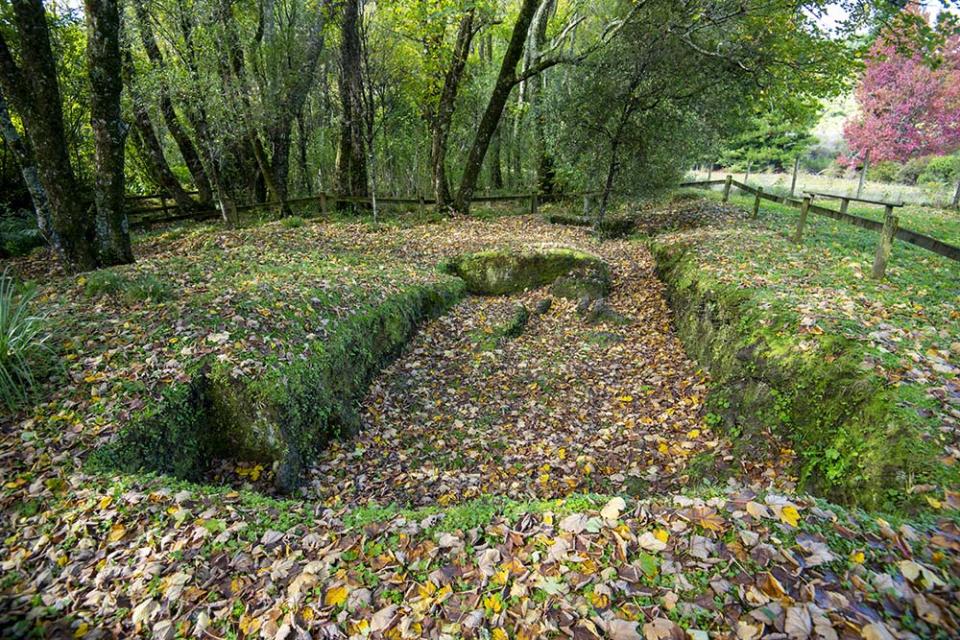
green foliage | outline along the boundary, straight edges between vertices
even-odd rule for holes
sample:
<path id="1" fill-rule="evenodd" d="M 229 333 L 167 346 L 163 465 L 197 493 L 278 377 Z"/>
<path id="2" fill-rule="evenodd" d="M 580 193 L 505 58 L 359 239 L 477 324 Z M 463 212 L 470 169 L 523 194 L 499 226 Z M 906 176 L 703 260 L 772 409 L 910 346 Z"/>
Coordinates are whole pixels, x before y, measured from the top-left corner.
<path id="1" fill-rule="evenodd" d="M 50 351 L 46 344 L 49 336 L 45 331 L 45 317 L 32 315 L 30 308 L 36 294 L 34 290 L 18 291 L 13 279 L 5 270 L 0 277 L 0 404 L 10 410 L 28 399 L 34 383 L 34 370 L 40 357 Z"/>
<path id="2" fill-rule="evenodd" d="M 923 170 L 917 178 L 917 182 L 921 184 L 955 184 L 960 178 L 960 153 L 956 153 L 948 156 L 939 156 L 931 157 Z"/>
<path id="3" fill-rule="evenodd" d="M 37 227 L 35 218 L 29 215 L 5 215 L 0 217 L 0 257 L 11 256 L 15 257 L 27 254 L 35 248 L 44 245 L 44 240 Z"/>
<path id="4" fill-rule="evenodd" d="M 869 178 L 874 181 L 885 183 L 892 183 L 896 182 L 899 175 L 903 168 L 903 164 L 890 160 L 886 160 L 872 165 L 869 169 Z"/>
<path id="5" fill-rule="evenodd" d="M 930 155 L 916 158 L 913 158 L 903 163 L 902 167 L 897 176 L 897 181 L 903 184 L 913 185 L 917 183 L 920 176 L 925 170 L 931 159 Z"/>
<path id="6" fill-rule="evenodd" d="M 776 108 L 783 105 L 779 102 L 777 106 L 752 118 L 746 130 L 731 141 L 721 155 L 720 162 L 724 166 L 739 170 L 743 170 L 749 166 L 756 171 L 767 169 L 782 171 L 792 166 L 793 160 L 807 150 L 816 140 L 810 132 L 817 121 L 820 112 L 812 105 L 798 105 L 790 111 Z"/>

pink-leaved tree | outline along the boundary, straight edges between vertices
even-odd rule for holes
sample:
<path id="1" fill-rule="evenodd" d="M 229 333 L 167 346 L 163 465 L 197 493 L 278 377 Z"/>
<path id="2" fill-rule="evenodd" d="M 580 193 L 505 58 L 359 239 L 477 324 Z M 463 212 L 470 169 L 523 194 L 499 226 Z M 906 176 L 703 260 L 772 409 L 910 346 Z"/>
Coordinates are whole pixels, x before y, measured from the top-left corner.
<path id="1" fill-rule="evenodd" d="M 960 147 L 960 37 L 949 38 L 940 54 L 941 63 L 933 68 L 918 50 L 904 52 L 902 41 L 899 45 L 882 36 L 876 41 L 866 59 L 865 72 L 855 94 L 861 113 L 845 124 L 844 135 L 849 151 L 845 160 L 851 164 L 859 164 L 868 155 L 870 162 L 890 160 L 902 162 L 918 156 L 950 153 Z"/>

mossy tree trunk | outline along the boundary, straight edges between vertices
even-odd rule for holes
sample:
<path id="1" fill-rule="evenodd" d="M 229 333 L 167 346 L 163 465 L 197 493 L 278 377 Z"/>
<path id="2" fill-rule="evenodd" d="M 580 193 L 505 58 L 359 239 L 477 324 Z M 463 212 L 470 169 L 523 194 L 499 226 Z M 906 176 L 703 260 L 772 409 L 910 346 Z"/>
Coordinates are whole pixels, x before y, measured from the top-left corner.
<path id="1" fill-rule="evenodd" d="M 49 241 L 50 223 L 50 214 L 49 203 L 34 162 L 32 151 L 20 135 L 12 121 L 2 92 L 0 92 L 0 129 L 7 145 L 11 150 L 20 168 L 21 174 L 30 195 L 35 211 L 38 225 L 41 235 Z"/>
<path id="2" fill-rule="evenodd" d="M 339 82 L 339 88 L 341 104 L 341 119 L 336 161 L 336 187 L 339 195 L 365 196 L 367 192 L 367 178 L 366 153 L 364 147 L 362 103 L 361 48 L 359 28 L 360 12 L 359 0 L 348 0 L 344 3 L 341 19 L 341 32 Z"/>
<path id="3" fill-rule="evenodd" d="M 120 15 L 119 0 L 84 0 L 87 25 L 87 64 L 91 90 L 90 107 L 94 146 L 95 177 L 94 182 L 94 197 L 96 210 L 95 227 L 100 263 L 104 265 L 126 264 L 134 261 L 130 238 L 128 221 L 125 209 L 124 163 L 125 143 L 128 126 L 122 119 L 120 102 L 122 89 L 120 39 Z"/>
<path id="4" fill-rule="evenodd" d="M 46 194 L 50 212 L 49 240 L 68 273 L 95 269 L 98 263 L 94 237 L 93 221 L 70 162 L 65 134 L 57 72 L 51 46 L 45 11 L 41 0 L 14 0 L 11 4 L 21 54 L 18 65 L 4 38 L 0 33 L 0 85 L 21 118 L 34 155 L 39 180 Z"/>

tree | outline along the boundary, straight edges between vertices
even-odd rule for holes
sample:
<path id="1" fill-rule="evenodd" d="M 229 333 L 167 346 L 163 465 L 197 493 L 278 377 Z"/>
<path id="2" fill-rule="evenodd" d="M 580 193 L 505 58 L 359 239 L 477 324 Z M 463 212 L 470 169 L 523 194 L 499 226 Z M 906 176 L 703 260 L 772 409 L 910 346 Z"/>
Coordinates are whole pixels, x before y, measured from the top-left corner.
<path id="1" fill-rule="evenodd" d="M 783 170 L 805 151 L 815 144 L 816 139 L 810 132 L 817 120 L 819 110 L 815 104 L 792 112 L 783 109 L 779 103 L 751 117 L 748 129 L 733 139 L 722 152 L 720 160 L 723 166 L 753 166 L 759 168 L 766 167 L 779 171 Z"/>
<path id="2" fill-rule="evenodd" d="M 198 192 L 198 198 L 201 204 L 208 205 L 212 204 L 212 190 L 208 176 L 195 145 L 177 115 L 166 78 L 160 76 L 158 90 L 158 101 L 163 121 L 174 140 L 180 154 Z M 133 4 L 136 12 L 138 28 L 142 45 L 151 64 L 162 72 L 165 67 L 164 58 L 154 36 L 150 16 L 147 10 L 146 0 L 134 0 Z"/>
<path id="3" fill-rule="evenodd" d="M 134 262 L 129 233 L 129 227 L 124 205 L 124 150 L 128 126 L 122 119 L 120 102 L 122 89 L 120 41 L 120 13 L 118 0 L 85 0 L 88 31 L 88 72 L 91 85 L 91 127 L 93 132 L 95 155 L 94 195 L 96 211 L 95 225 L 100 265 L 111 265 Z"/>
<path id="4" fill-rule="evenodd" d="M 855 93 L 861 113 L 845 125 L 844 134 L 849 150 L 847 161 L 853 163 L 862 161 L 868 157 L 871 162 L 890 160 L 901 162 L 925 155 L 942 155 L 960 148 L 960 36 L 948 37 L 939 49 L 939 65 L 931 65 L 926 52 L 915 39 L 904 39 L 903 34 L 885 31 L 876 39 L 867 56 L 864 73 Z"/>
<path id="5" fill-rule="evenodd" d="M 98 264 L 93 224 L 70 162 L 63 122 L 62 107 L 56 67 L 52 53 L 46 17 L 41 0 L 13 0 L 14 22 L 19 42 L 20 61 L 18 65 L 4 37 L 0 33 L 0 85 L 21 118 L 34 155 L 40 181 L 46 194 L 50 212 L 49 240 L 68 271 L 83 271 L 95 268 Z"/>
<path id="6" fill-rule="evenodd" d="M 601 204 L 594 225 L 602 228 L 610 197 L 619 176 L 629 176 L 630 191 L 651 191 L 674 184 L 681 173 L 712 139 L 729 139 L 751 126 L 749 105 L 760 103 L 798 106 L 811 103 L 813 97 L 838 92 L 852 60 L 841 45 L 823 36 L 812 20 L 797 19 L 795 4 L 788 0 L 754 1 L 721 8 L 706 2 L 675 3 L 668 0 L 647 0 L 633 5 L 619 37 L 582 66 L 576 78 L 580 89 L 568 103 L 569 113 L 559 119 L 567 123 L 565 146 L 583 175 L 596 175 L 598 166 L 604 167 Z"/>
<path id="7" fill-rule="evenodd" d="M 360 34 L 360 0 L 345 0 L 341 17 L 341 36 L 339 66 L 339 89 L 341 105 L 340 131 L 336 161 L 336 181 L 338 195 L 367 195 L 367 171 L 363 129 L 364 119 L 362 112 L 363 92 L 361 73 L 362 68 Z"/>

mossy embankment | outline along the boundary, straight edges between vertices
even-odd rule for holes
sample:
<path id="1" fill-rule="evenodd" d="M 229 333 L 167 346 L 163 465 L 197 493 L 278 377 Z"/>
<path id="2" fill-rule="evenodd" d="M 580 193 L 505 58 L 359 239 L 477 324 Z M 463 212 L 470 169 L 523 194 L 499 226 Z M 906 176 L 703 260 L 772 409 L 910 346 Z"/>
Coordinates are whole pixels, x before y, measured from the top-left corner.
<path id="1" fill-rule="evenodd" d="M 225 457 L 276 464 L 276 485 L 283 492 L 295 488 L 310 454 L 332 438 L 354 435 L 360 426 L 356 408 L 374 374 L 403 347 L 419 324 L 442 313 L 464 295 L 463 282 L 448 278 L 435 283 L 412 285 L 376 304 L 365 305 L 338 323 L 324 340 L 310 341 L 299 358 L 270 368 L 258 379 L 238 380 L 213 357 L 195 364 L 189 383 L 169 386 L 160 402 L 137 417 L 95 458 L 98 464 L 129 471 L 146 469 L 194 480 L 201 477 L 212 458 Z"/>
<path id="2" fill-rule="evenodd" d="M 864 364 L 865 352 L 858 342 L 835 334 L 798 334 L 796 319 L 756 304 L 750 289 L 719 282 L 698 266 L 683 245 L 651 242 L 659 278 L 666 284 L 667 299 L 674 312 L 676 328 L 689 353 L 711 372 L 712 386 L 707 406 L 712 418 L 722 423 L 744 456 L 762 455 L 758 448 L 771 445 L 767 434 L 795 449 L 801 487 L 842 503 L 894 511 L 909 506 L 911 485 L 950 483 L 955 474 L 938 460 L 938 448 L 930 437 L 930 426 L 909 403 L 910 387 L 894 387 Z"/>

